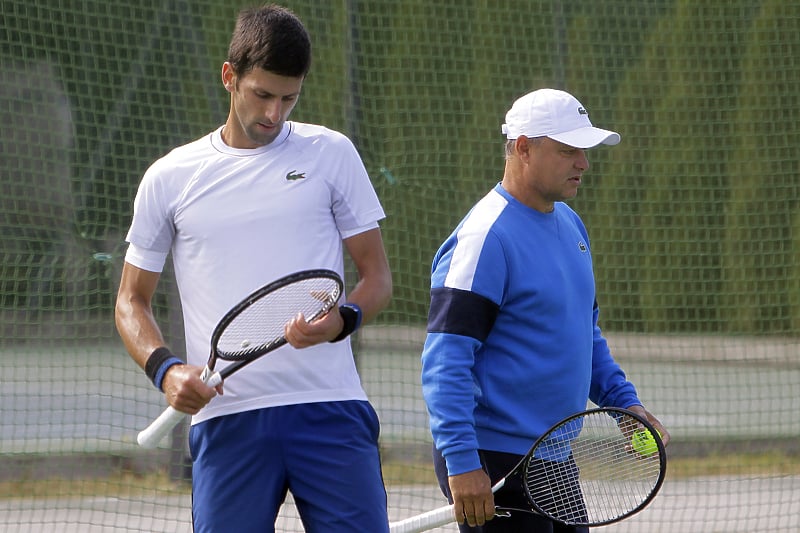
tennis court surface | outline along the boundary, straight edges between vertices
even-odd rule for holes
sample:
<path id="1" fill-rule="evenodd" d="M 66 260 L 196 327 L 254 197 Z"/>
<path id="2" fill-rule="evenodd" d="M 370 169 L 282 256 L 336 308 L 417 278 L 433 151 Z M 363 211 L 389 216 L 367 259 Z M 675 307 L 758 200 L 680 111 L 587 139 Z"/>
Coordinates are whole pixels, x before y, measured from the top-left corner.
<path id="1" fill-rule="evenodd" d="M 754 339 L 609 336 L 622 364 L 648 404 L 672 432 L 673 440 L 669 450 L 672 465 L 690 461 L 688 469 L 669 471 L 662 491 L 647 509 L 625 522 L 599 529 L 612 532 L 663 531 L 800 531 L 800 478 L 796 460 L 800 422 L 800 400 L 796 393 L 800 369 L 793 361 L 795 344 Z M 0 438 L 0 483 L 21 488 L 0 499 L 0 523 L 6 532 L 45 531 L 190 531 L 190 497 L 185 484 L 152 488 L 143 483 L 154 470 L 167 471 L 176 452 L 165 447 L 148 454 L 135 445 L 135 434 L 162 410 L 161 399 L 119 345 L 110 344 L 58 350 L 21 348 L 0 377 L 0 414 L 5 426 Z M 419 387 L 419 348 L 422 334 L 415 329 L 367 327 L 361 335 L 358 355 L 363 381 L 382 420 L 382 442 L 391 516 L 395 521 L 445 504 L 434 482 L 428 460 L 430 443 L 426 414 Z M 283 511 L 276 531 L 297 532 L 303 529 L 290 502 Z M 71 480 L 72 493 L 37 496 L 49 480 Z M 86 478 L 102 479 L 111 475 L 106 485 L 87 487 Z M 703 465 L 709 461 L 719 466 L 711 472 Z M 120 479 L 113 477 L 119 470 L 130 474 Z"/>

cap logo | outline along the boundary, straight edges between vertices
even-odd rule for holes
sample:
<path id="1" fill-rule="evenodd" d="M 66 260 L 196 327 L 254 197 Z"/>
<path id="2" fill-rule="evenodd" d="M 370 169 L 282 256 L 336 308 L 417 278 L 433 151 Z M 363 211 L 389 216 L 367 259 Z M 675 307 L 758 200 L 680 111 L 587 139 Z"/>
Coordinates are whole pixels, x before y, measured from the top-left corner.
<path id="1" fill-rule="evenodd" d="M 578 109 L 578 113 L 581 115 L 588 115 L 588 112 L 583 107 L 579 107 Z"/>

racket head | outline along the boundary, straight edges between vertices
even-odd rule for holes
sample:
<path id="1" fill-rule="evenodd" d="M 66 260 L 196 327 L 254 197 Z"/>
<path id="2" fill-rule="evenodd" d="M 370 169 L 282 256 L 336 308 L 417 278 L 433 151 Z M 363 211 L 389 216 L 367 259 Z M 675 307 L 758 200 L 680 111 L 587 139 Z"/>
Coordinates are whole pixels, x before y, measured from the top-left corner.
<path id="1" fill-rule="evenodd" d="M 294 273 L 274 281 L 253 292 L 228 311 L 219 322 L 212 334 L 211 341 L 212 357 L 230 361 L 243 361 L 252 360 L 286 343 L 284 336 L 285 325 L 300 312 L 310 322 L 324 315 L 336 305 L 343 292 L 343 283 L 340 276 L 334 271 L 325 269 L 313 269 Z"/>
<path id="2" fill-rule="evenodd" d="M 648 421 L 627 409 L 613 408 L 599 408 L 588 410 L 564 419 L 537 440 L 522 463 L 522 479 L 529 502 L 534 511 L 562 523 L 570 525 L 594 527 L 614 523 L 639 512 L 649 504 L 661 488 L 666 472 L 666 453 L 660 435 Z M 655 445 L 644 454 L 634 450 L 631 439 L 636 431 L 650 431 Z"/>

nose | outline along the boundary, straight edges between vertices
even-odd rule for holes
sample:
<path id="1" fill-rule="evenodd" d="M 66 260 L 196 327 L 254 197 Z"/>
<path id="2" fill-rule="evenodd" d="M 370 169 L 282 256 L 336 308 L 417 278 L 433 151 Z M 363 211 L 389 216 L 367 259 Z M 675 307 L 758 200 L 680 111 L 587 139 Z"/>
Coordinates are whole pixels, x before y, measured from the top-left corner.
<path id="1" fill-rule="evenodd" d="M 577 151 L 577 154 L 575 163 L 575 167 L 583 172 L 584 172 L 588 169 L 590 165 L 588 159 L 588 157 L 585 150 L 581 149 Z"/>
<path id="2" fill-rule="evenodd" d="M 282 111 L 282 107 L 283 103 L 280 98 L 271 98 L 267 104 L 265 110 L 265 116 L 271 123 L 275 123 L 279 122 L 281 117 Z"/>

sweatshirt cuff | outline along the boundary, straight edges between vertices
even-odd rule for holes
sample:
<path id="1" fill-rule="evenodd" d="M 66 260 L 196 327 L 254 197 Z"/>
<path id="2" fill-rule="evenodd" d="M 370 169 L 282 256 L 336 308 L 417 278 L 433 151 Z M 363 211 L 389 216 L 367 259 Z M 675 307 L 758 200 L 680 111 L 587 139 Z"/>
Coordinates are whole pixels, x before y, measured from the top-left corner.
<path id="1" fill-rule="evenodd" d="M 449 477 L 450 476 L 461 474 L 482 468 L 479 455 L 477 450 L 468 450 L 466 451 L 452 452 L 444 456 L 446 463 Z"/>

